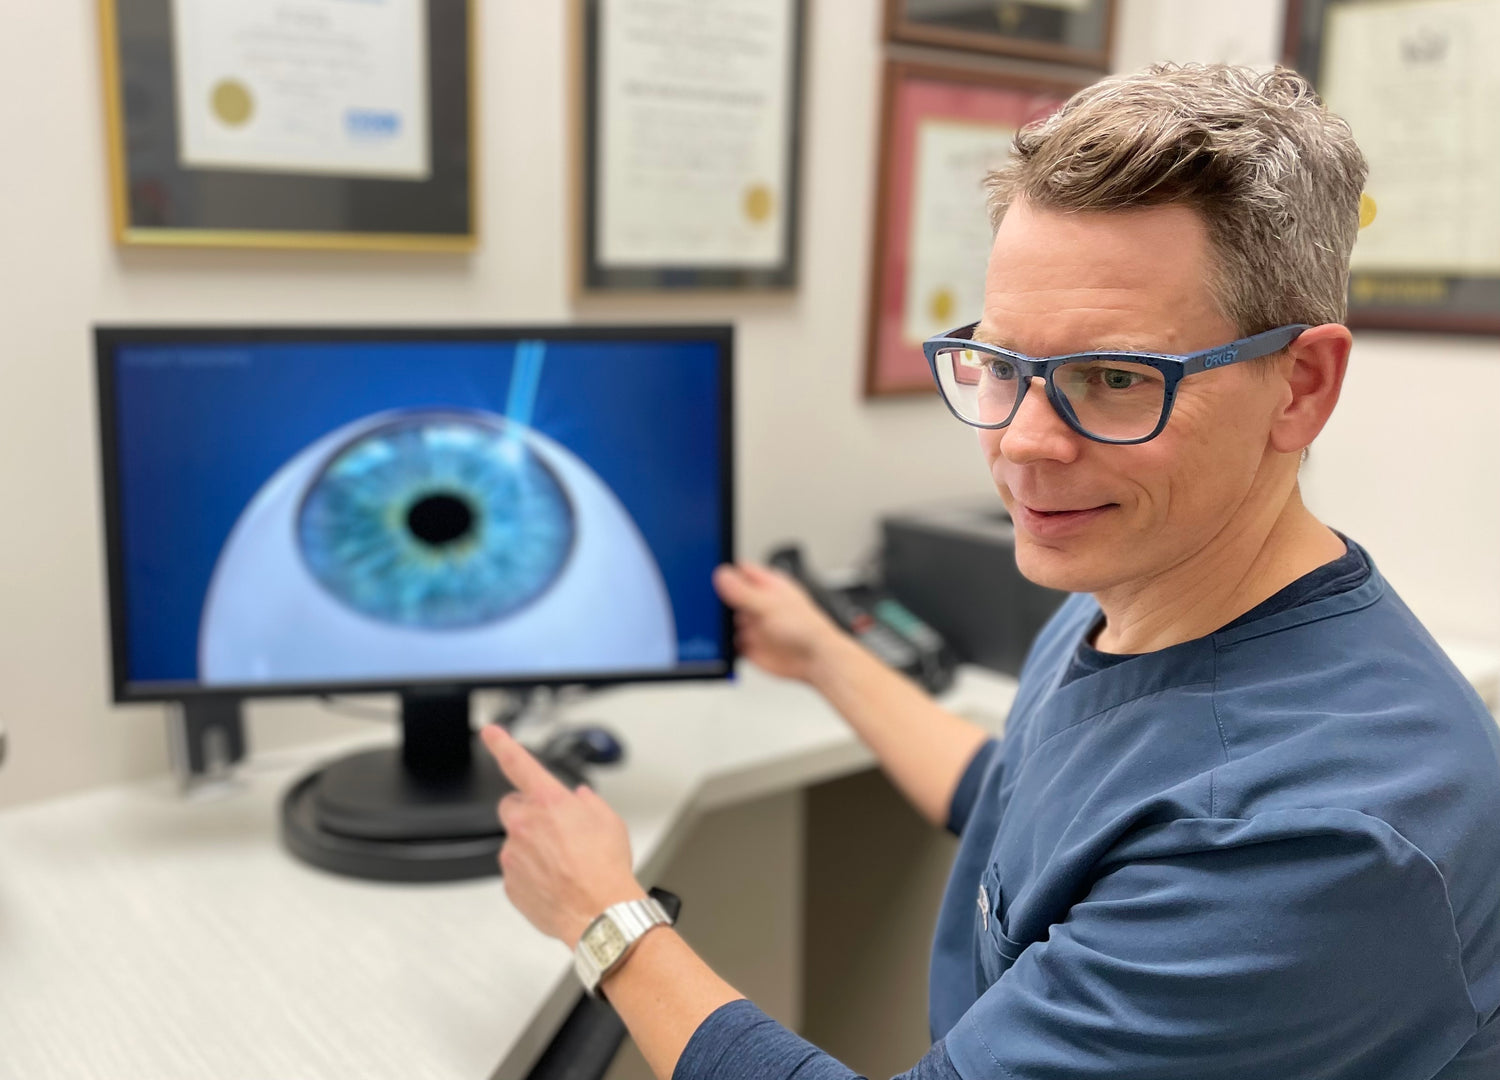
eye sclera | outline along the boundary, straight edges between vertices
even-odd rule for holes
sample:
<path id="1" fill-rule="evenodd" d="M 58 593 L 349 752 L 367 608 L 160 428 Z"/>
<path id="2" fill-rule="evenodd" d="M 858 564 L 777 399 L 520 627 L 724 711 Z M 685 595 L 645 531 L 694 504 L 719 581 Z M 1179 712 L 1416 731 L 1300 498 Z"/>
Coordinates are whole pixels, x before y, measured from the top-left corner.
<path id="1" fill-rule="evenodd" d="M 205 685 L 317 684 L 442 678 L 459 680 L 514 675 L 528 678 L 583 670 L 668 671 L 679 662 L 678 641 L 670 593 L 649 545 L 625 505 L 583 459 L 536 428 L 518 427 L 520 443 L 554 473 L 578 516 L 573 549 L 560 576 L 531 604 L 482 625 L 436 631 L 369 618 L 346 605 L 315 581 L 297 547 L 296 516 L 306 492 L 328 461 L 362 436 L 415 413 L 455 413 L 503 428 L 505 417 L 485 410 L 428 406 L 371 413 L 330 432 L 304 447 L 267 478 L 239 515 L 217 558 L 203 602 L 198 641 L 198 671 Z"/>

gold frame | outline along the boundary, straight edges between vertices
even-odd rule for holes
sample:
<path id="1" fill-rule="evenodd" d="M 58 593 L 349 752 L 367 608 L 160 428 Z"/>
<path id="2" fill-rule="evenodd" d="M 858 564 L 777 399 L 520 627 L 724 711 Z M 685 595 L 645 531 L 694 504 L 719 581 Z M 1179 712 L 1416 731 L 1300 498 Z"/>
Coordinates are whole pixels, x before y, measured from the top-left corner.
<path id="1" fill-rule="evenodd" d="M 468 24 L 468 66 L 466 90 L 469 102 L 468 203 L 470 230 L 466 235 L 437 236 L 403 233 L 359 233 L 135 227 L 130 224 L 127 194 L 116 0 L 98 0 L 102 69 L 104 81 L 107 154 L 109 166 L 113 240 L 119 246 L 218 248 L 253 248 L 291 250 L 388 251 L 432 253 L 468 253 L 477 249 L 480 230 L 480 210 L 478 194 L 478 109 L 477 78 L 479 1 L 466 0 Z"/>

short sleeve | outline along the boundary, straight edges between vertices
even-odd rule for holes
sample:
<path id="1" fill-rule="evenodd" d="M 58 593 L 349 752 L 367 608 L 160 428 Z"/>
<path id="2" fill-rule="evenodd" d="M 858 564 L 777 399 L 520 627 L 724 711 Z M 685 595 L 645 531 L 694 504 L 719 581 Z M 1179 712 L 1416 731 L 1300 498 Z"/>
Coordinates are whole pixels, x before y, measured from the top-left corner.
<path id="1" fill-rule="evenodd" d="M 951 800 L 946 828 L 955 835 L 960 835 L 971 814 L 987 771 L 1002 750 L 1000 741 L 992 738 L 983 743 L 974 754 L 961 777 Z"/>
<path id="2" fill-rule="evenodd" d="M 1387 825 L 1351 810 L 1277 812 L 1250 820 L 1173 822 L 1140 833 L 1113 853 L 1090 890 L 1040 942 L 996 942 L 1015 959 L 949 1033 L 946 1042 L 953 1064 L 964 1080 L 1282 1080 L 1309 1075 L 1326 1080 L 1433 1076 L 1475 1034 L 1479 1021 L 1469 995 L 1444 881 L 1434 864 Z"/>

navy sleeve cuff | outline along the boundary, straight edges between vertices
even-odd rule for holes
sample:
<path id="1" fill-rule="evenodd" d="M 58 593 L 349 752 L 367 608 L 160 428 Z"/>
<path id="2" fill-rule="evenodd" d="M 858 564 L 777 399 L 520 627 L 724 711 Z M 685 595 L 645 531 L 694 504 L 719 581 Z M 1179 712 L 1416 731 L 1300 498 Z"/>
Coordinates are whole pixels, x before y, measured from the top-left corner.
<path id="1" fill-rule="evenodd" d="M 693 1034 L 674 1068 L 673 1080 L 696 1080 L 703 1077 L 718 1080 L 775 1080 L 797 1076 L 799 1080 L 824 1077 L 848 1080 L 853 1073 L 766 1015 L 750 1001 L 742 999 L 723 1005 L 704 1020 Z M 801 1071 L 811 1058 L 823 1057 L 832 1068 Z"/>
<path id="2" fill-rule="evenodd" d="M 770 1018 L 748 1000 L 740 999 L 720 1007 L 700 1024 L 674 1067 L 673 1080 L 839 1080 L 860 1080 L 850 1069 Z M 937 1042 L 913 1069 L 902 1075 L 907 1080 L 960 1080 L 942 1042 Z"/>
<path id="3" fill-rule="evenodd" d="M 970 816 L 985 773 L 1000 750 L 1001 744 L 998 739 L 991 738 L 981 745 L 966 768 L 953 795 L 948 814 L 947 829 L 955 835 L 960 835 Z"/>

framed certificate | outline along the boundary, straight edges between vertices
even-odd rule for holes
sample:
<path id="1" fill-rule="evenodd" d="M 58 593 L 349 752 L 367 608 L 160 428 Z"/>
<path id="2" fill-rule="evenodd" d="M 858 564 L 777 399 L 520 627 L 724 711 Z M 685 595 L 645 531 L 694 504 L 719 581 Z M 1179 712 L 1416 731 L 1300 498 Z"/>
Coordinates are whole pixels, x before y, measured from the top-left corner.
<path id="1" fill-rule="evenodd" d="M 909 43 L 1014 56 L 1104 70 L 1109 68 L 1113 33 L 1115 0 L 885 0 L 885 26 L 888 39 Z"/>
<path id="2" fill-rule="evenodd" d="M 577 172 L 582 176 L 577 284 L 588 290 L 785 288 L 796 283 L 803 0 L 583 0 L 581 125 Z"/>
<path id="3" fill-rule="evenodd" d="M 989 171 L 1007 160 L 1015 134 L 1023 126 L 1052 112 L 1085 83 L 1020 77 L 993 71 L 888 61 L 884 76 L 874 255 L 870 293 L 865 395 L 870 396 L 934 392 L 933 382 L 920 345 L 925 339 L 980 318 L 986 265 L 992 241 L 983 182 Z"/>
<path id="4" fill-rule="evenodd" d="M 116 240 L 125 244 L 464 251 L 473 248 L 476 237 L 474 107 L 474 0 L 363 0 L 355 4 L 322 0 L 100 0 L 106 107 Z"/>
<path id="5" fill-rule="evenodd" d="M 1351 261 L 1349 323 L 1356 326 L 1500 334 L 1500 70 L 1500 4 L 1486 0 L 1292 0 L 1287 19 L 1287 61 L 1313 80 L 1328 107 L 1348 121 L 1369 163 L 1366 210 L 1375 216 L 1359 234 Z"/>

